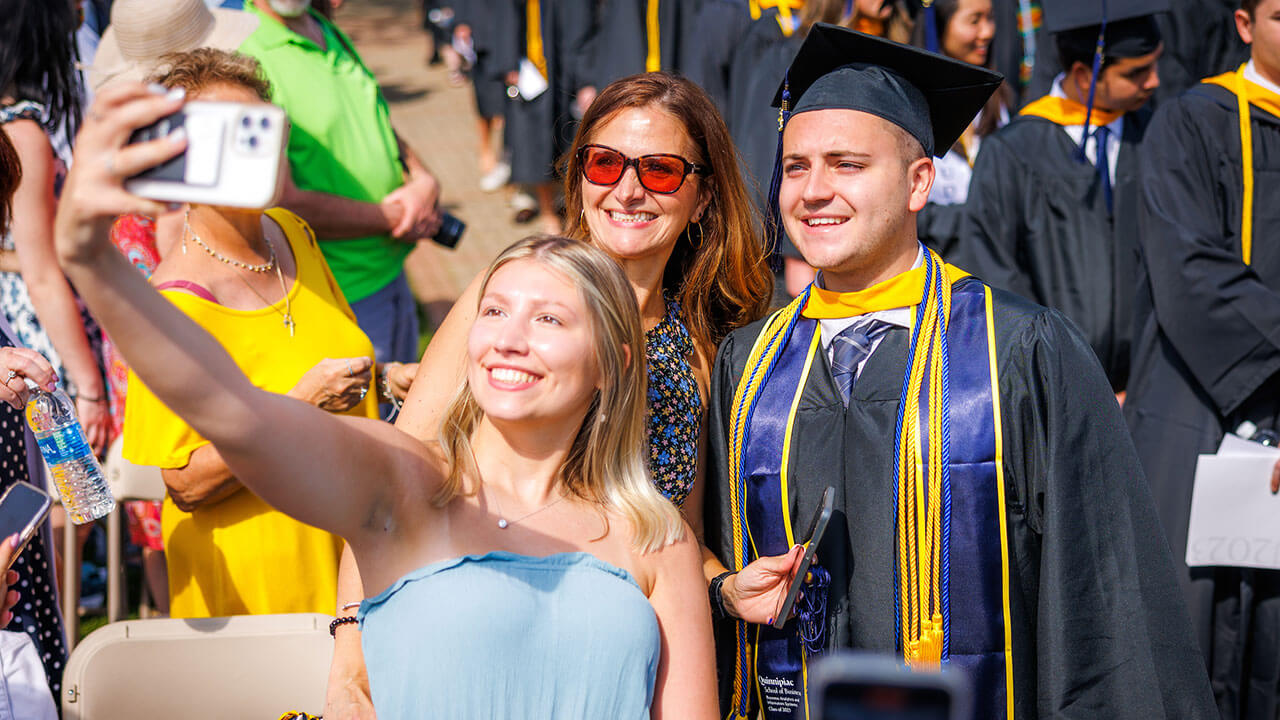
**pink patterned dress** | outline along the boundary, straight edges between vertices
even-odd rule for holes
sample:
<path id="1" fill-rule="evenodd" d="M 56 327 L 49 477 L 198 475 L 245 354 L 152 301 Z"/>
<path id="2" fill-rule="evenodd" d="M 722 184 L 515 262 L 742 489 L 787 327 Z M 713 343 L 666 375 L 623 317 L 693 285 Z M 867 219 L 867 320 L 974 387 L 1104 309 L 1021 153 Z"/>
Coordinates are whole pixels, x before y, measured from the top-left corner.
<path id="1" fill-rule="evenodd" d="M 154 219 L 138 215 L 125 215 L 116 219 L 112 226 L 110 236 L 115 245 L 146 278 L 151 276 L 160 260 L 156 245 L 156 228 Z M 123 426 L 128 373 L 128 366 L 109 338 L 104 336 L 103 347 L 112 422 L 112 437 L 118 437 Z M 154 550 L 162 550 L 161 521 L 161 502 L 138 501 L 127 503 L 131 540 L 134 544 Z"/>

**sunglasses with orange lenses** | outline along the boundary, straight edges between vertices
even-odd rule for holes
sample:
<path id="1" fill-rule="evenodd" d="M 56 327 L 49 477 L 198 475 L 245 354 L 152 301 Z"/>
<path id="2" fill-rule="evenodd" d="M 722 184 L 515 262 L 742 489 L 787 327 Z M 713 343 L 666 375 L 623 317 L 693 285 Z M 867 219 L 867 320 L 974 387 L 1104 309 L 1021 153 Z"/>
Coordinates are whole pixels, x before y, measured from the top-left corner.
<path id="1" fill-rule="evenodd" d="M 585 145 L 577 152 L 584 179 L 595 185 L 610 186 L 619 182 L 628 167 L 634 167 L 640 184 L 649 191 L 661 194 L 672 194 L 679 190 L 690 173 L 705 176 L 712 174 L 709 167 L 690 162 L 676 154 L 652 154 L 631 158 L 612 148 L 601 145 Z"/>

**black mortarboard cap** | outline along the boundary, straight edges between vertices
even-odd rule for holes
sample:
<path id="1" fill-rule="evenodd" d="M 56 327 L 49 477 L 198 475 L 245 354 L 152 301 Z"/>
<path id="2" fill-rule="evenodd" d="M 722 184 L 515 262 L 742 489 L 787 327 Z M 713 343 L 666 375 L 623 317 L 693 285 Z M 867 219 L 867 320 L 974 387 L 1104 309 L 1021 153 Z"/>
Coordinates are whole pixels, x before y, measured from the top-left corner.
<path id="1" fill-rule="evenodd" d="M 780 231 L 778 196 L 781 174 L 782 132 L 791 114 L 824 109 L 844 109 L 871 113 L 900 127 L 918 140 L 928 155 L 945 155 L 1004 79 L 1000 74 L 931 52 L 826 23 L 814 24 L 791 64 L 774 99 L 773 106 L 781 108 L 778 147 L 769 195 L 770 208 L 768 233 L 775 249 Z"/>
<path id="2" fill-rule="evenodd" d="M 1169 11 L 1170 7 L 1169 0 L 1043 0 L 1041 5 L 1044 18 L 1044 27 L 1047 32 L 1054 33 L 1100 26 L 1104 22 L 1113 23 Z"/>
<path id="3" fill-rule="evenodd" d="M 876 115 L 902 128 L 918 140 L 928 154 L 946 154 L 1003 80 L 1001 74 L 928 51 L 829 24 L 814 24 L 792 63 L 772 105 L 781 108 L 784 98 L 789 102 L 784 115 L 823 109 L 849 109 Z"/>

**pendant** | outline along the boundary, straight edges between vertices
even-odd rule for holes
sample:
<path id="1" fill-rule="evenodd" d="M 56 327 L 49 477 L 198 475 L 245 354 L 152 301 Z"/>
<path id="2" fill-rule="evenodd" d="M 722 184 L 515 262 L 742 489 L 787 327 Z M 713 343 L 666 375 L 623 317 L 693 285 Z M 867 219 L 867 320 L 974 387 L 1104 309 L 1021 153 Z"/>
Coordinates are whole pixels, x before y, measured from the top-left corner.
<path id="1" fill-rule="evenodd" d="M 292 318 L 291 314 L 285 314 L 283 318 L 283 323 L 288 329 L 290 337 L 294 337 L 296 324 Z"/>
<path id="2" fill-rule="evenodd" d="M 500 529 L 506 529 L 508 526 L 508 521 L 504 518 L 499 518 L 497 524 Z"/>

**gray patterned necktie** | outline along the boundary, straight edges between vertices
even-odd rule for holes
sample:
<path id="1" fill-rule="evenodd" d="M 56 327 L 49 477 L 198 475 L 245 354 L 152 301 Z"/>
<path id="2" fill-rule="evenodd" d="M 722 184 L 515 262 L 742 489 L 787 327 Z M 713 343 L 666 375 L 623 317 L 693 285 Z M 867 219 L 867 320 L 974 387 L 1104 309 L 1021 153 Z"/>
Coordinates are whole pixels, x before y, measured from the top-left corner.
<path id="1" fill-rule="evenodd" d="M 859 365 L 869 356 L 878 338 L 888 331 L 891 325 L 875 319 L 858 320 L 839 333 L 832 341 L 831 372 L 840 391 L 845 405 L 847 407 Z"/>

